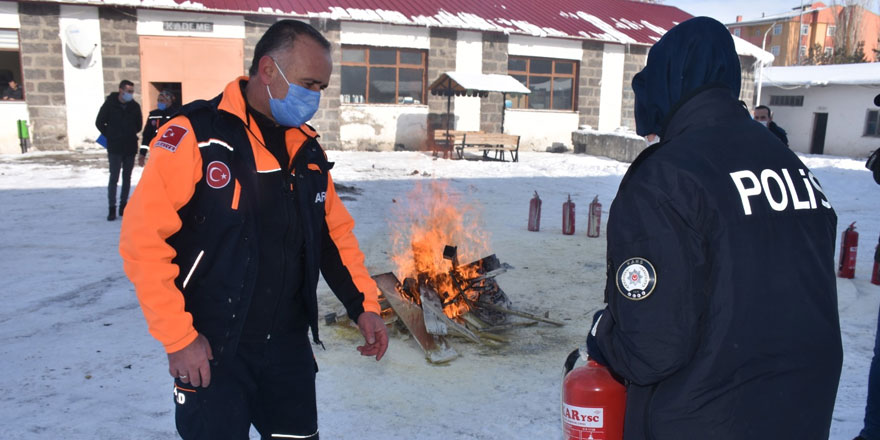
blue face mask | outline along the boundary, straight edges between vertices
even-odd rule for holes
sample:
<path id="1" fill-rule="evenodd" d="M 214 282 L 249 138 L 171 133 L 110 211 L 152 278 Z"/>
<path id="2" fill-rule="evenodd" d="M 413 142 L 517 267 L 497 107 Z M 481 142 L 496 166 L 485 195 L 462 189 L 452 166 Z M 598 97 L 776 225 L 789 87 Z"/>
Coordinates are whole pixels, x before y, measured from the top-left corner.
<path id="1" fill-rule="evenodd" d="M 313 115 L 317 112 L 320 100 L 320 93 L 289 82 L 275 60 L 273 59 L 276 67 L 289 87 L 287 94 L 284 99 L 277 99 L 272 97 L 267 84 L 267 89 L 270 99 L 270 108 L 273 117 L 278 124 L 289 127 L 298 127 L 311 119 Z"/>
<path id="2" fill-rule="evenodd" d="M 158 102 L 157 107 L 158 109 L 163 111 L 167 108 L 167 104 L 164 102 Z"/>
<path id="3" fill-rule="evenodd" d="M 122 95 L 122 99 L 124 102 L 128 102 L 132 101 L 133 97 L 132 93 L 124 92 Z"/>

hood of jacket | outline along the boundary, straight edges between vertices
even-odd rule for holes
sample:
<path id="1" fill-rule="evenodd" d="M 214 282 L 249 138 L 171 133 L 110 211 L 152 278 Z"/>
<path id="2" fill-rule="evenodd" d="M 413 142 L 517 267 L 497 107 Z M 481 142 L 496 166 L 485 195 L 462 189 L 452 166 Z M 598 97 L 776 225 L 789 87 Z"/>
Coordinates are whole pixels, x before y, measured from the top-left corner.
<path id="1" fill-rule="evenodd" d="M 706 17 L 696 17 L 681 23 L 668 31 L 650 50 L 645 68 L 633 77 L 632 85 L 635 95 L 635 116 L 637 133 L 642 136 L 654 133 L 663 138 L 666 123 L 671 115 L 681 103 L 707 87 L 719 86 L 728 87 L 733 98 L 738 100 L 741 84 L 741 67 L 731 34 L 725 26 L 716 20 Z"/>

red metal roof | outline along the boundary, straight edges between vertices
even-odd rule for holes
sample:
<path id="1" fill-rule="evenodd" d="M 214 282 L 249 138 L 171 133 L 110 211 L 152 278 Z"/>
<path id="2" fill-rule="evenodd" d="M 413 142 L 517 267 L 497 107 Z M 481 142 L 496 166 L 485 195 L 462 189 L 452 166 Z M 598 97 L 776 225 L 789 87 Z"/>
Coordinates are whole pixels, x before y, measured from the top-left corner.
<path id="1" fill-rule="evenodd" d="M 507 33 L 607 41 L 651 45 L 659 39 L 664 32 L 678 23 L 688 19 L 691 15 L 675 7 L 627 0 L 410 0 L 198 0 L 140 0 L 139 4 L 130 0 L 110 1 L 100 3 L 148 8 L 175 9 L 171 1 L 180 9 L 206 12 L 215 11 L 303 17 L 319 17 L 347 21 L 362 21 L 471 30 L 494 31 Z"/>

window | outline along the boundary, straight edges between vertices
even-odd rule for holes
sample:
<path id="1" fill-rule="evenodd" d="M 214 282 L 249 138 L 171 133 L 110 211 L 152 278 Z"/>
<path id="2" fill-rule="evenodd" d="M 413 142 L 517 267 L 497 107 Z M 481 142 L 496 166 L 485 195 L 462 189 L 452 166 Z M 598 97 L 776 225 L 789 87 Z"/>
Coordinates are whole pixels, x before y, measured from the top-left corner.
<path id="1" fill-rule="evenodd" d="M 834 25 L 829 25 L 827 28 L 826 32 L 826 36 L 834 36 L 834 35 L 836 32 L 836 26 Z"/>
<path id="2" fill-rule="evenodd" d="M 755 29 L 754 36 L 761 36 L 761 29 Z"/>
<path id="3" fill-rule="evenodd" d="M 824 55 L 827 57 L 832 57 L 833 55 L 833 47 L 829 47 L 831 46 L 824 48 Z"/>
<path id="4" fill-rule="evenodd" d="M 867 115 L 864 136 L 871 136 L 880 137 L 880 111 L 872 110 L 868 110 Z"/>
<path id="5" fill-rule="evenodd" d="M 775 56 L 779 56 L 780 50 L 780 46 L 776 45 L 770 48 L 770 52 Z"/>
<path id="6" fill-rule="evenodd" d="M 21 63 L 18 32 L 16 29 L 0 29 L 0 96 L 4 100 L 24 100 Z M 10 81 L 14 81 L 16 85 L 16 89 L 10 89 Z"/>
<path id="7" fill-rule="evenodd" d="M 773 28 L 773 35 L 781 35 L 782 31 L 782 25 L 780 24 L 776 24 Z"/>
<path id="8" fill-rule="evenodd" d="M 512 96 L 513 108 L 565 110 L 574 110 L 575 106 L 574 92 L 576 88 L 576 78 L 578 66 L 575 61 L 540 58 L 517 57 L 511 56 L 508 62 L 508 73 L 522 83 L 531 90 L 531 94 L 527 95 Z"/>
<path id="9" fill-rule="evenodd" d="M 804 95 L 793 95 L 789 96 L 779 95 L 771 95 L 770 106 L 789 106 L 802 107 L 803 105 Z"/>
<path id="10" fill-rule="evenodd" d="M 414 49 L 399 49 L 395 48 L 346 46 L 342 48 L 341 79 L 341 103 L 417 104 L 425 103 L 426 51 Z"/>
<path id="11" fill-rule="evenodd" d="M 809 35 L 809 31 L 810 29 L 809 25 L 803 24 L 805 25 L 801 25 L 801 32 L 800 30 L 801 35 Z"/>
<path id="12" fill-rule="evenodd" d="M 799 55 L 802 56 L 806 56 L 807 52 L 807 47 L 805 46 L 799 46 Z"/>
<path id="13" fill-rule="evenodd" d="M 741 28 L 735 28 L 733 31 L 733 35 L 740 37 L 741 35 Z"/>

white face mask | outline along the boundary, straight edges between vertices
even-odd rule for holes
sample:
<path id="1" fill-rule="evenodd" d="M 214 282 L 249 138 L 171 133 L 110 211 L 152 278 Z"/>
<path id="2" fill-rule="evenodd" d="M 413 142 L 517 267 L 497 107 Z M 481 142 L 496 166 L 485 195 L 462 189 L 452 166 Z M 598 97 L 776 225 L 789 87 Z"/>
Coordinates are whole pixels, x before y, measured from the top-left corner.
<path id="1" fill-rule="evenodd" d="M 769 121 L 764 120 L 760 121 L 757 121 L 765 127 L 768 127 L 769 123 Z"/>
<path id="2" fill-rule="evenodd" d="M 655 133 L 651 139 L 651 135 L 647 136 L 646 138 L 647 144 L 649 147 L 660 142 L 660 137 L 657 135 Z"/>

